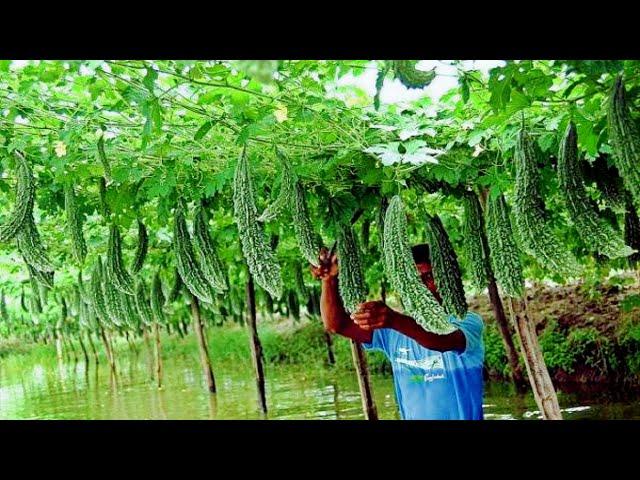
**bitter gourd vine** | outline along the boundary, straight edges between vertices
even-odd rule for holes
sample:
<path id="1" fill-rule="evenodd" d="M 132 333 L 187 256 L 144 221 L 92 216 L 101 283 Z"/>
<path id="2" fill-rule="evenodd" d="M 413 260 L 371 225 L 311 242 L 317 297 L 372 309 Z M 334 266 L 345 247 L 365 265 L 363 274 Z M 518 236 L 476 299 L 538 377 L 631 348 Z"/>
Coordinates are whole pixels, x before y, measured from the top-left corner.
<path id="1" fill-rule="evenodd" d="M 514 238 L 509 210 L 503 195 L 490 195 L 487 201 L 486 215 L 487 237 L 489 245 L 491 265 L 497 282 L 505 295 L 514 298 L 521 298 L 524 292 L 524 280 L 519 251 Z"/>
<path id="2" fill-rule="evenodd" d="M 148 233 L 146 227 L 142 221 L 138 217 L 137 221 L 138 233 L 138 242 L 133 264 L 131 269 L 133 273 L 137 273 L 141 270 L 147 255 L 148 249 Z"/>
<path id="3" fill-rule="evenodd" d="M 609 136 L 613 149 L 613 160 L 620 173 L 626 188 L 631 194 L 634 199 L 636 208 L 640 208 L 640 130 L 631 115 L 626 98 L 626 92 L 623 80 L 620 75 L 616 80 L 611 94 L 608 111 L 608 124 Z"/>
<path id="4" fill-rule="evenodd" d="M 474 192 L 466 191 L 463 196 L 464 215 L 464 219 L 462 227 L 462 233 L 465 251 L 469 260 L 471 281 L 474 287 L 481 290 L 487 287 L 490 275 L 490 264 L 483 245 L 482 237 L 485 231 L 484 217 L 478 197 Z"/>
<path id="5" fill-rule="evenodd" d="M 434 280 L 443 301 L 443 307 L 446 313 L 450 315 L 455 315 L 461 319 L 465 317 L 468 308 L 465 296 L 461 273 L 458 261 L 457 256 L 442 222 L 438 215 L 428 215 L 428 225 L 429 229 L 431 262 L 432 263 Z"/>
<path id="6" fill-rule="evenodd" d="M 196 258 L 186 221 L 182 205 L 179 202 L 175 209 L 174 220 L 174 250 L 177 269 L 184 284 L 190 292 L 202 301 L 208 303 L 213 303 L 213 292 L 203 273 L 200 265 Z"/>
<path id="7" fill-rule="evenodd" d="M 275 253 L 270 247 L 262 225 L 257 219 L 258 215 L 255 200 L 255 192 L 245 148 L 240 155 L 234 174 L 234 192 L 233 196 L 234 216 L 241 242 L 242 253 L 247 263 L 250 272 L 256 283 L 262 287 L 274 298 L 281 298 L 283 291 L 283 286 L 280 266 L 277 261 Z"/>
<path id="8" fill-rule="evenodd" d="M 446 334 L 455 331 L 455 326 L 450 323 L 444 310 L 431 292 L 422 282 L 412 256 L 411 250 L 408 240 L 407 221 L 403 203 L 400 197 L 396 194 L 391 200 L 385 214 L 384 229 L 384 263 L 385 273 L 392 287 L 399 295 L 406 313 L 414 318 L 416 322 L 428 331 L 440 334 Z"/>
<path id="9" fill-rule="evenodd" d="M 337 232 L 337 243 L 339 267 L 338 280 L 339 293 L 346 310 L 351 314 L 357 310 L 358 305 L 366 301 L 368 290 L 365 282 L 362 261 L 362 254 L 354 233 L 353 228 L 349 225 L 339 225 Z"/>
<path id="10" fill-rule="evenodd" d="M 133 280 L 125 268 L 122 256 L 121 236 L 118 226 L 112 222 L 110 229 L 108 244 L 108 251 L 105 264 L 106 276 L 112 280 L 116 289 L 128 295 L 134 295 Z"/>
<path id="11" fill-rule="evenodd" d="M 536 163 L 536 153 L 533 141 L 525 130 L 521 129 L 519 133 L 514 159 L 516 168 L 514 195 L 514 215 L 516 227 L 525 252 L 532 256 L 543 267 L 560 274 L 567 276 L 577 276 L 580 270 L 576 259 L 567 249 L 562 246 L 559 240 L 552 232 L 540 193 L 541 184 L 538 169 Z"/>
<path id="12" fill-rule="evenodd" d="M 24 156 L 20 153 L 16 151 L 16 162 L 17 166 L 16 173 L 17 180 L 16 185 L 15 201 L 13 210 L 4 224 L 0 226 L 0 242 L 6 242 L 12 240 L 22 228 L 25 223 L 32 214 L 35 195 L 35 181 L 29 164 Z"/>
<path id="13" fill-rule="evenodd" d="M 84 263 L 87 253 L 87 249 L 83 233 L 83 224 L 81 215 L 78 209 L 73 183 L 69 182 L 64 182 L 64 188 L 65 209 L 67 226 L 72 242 L 72 253 L 75 260 L 80 266 Z"/>
<path id="14" fill-rule="evenodd" d="M 282 171 L 280 183 L 280 189 L 277 197 L 262 213 L 258 218 L 258 221 L 263 222 L 268 222 L 280 216 L 283 212 L 283 211 L 291 206 L 294 193 L 294 187 L 296 179 L 288 160 L 278 149 L 278 156 L 281 161 Z"/>
<path id="15" fill-rule="evenodd" d="M 591 203 L 585 188 L 579 167 L 577 132 L 574 124 L 570 121 L 562 140 L 558 157 L 558 173 L 560 192 L 564 199 L 567 209 L 579 235 L 585 243 L 595 251 L 610 258 L 628 257 L 635 251 L 625 244 L 622 238 L 611 226 L 598 216 L 595 206 Z"/>
<path id="16" fill-rule="evenodd" d="M 297 181 L 294 188 L 292 212 L 294 230 L 300 250 L 304 258 L 310 263 L 315 266 L 319 266 L 319 254 L 321 247 L 321 240 L 314 230 L 310 219 L 303 189 L 299 181 Z"/>
<path id="17" fill-rule="evenodd" d="M 193 246 L 204 276 L 212 288 L 217 292 L 222 293 L 227 289 L 226 280 L 221 260 L 218 255 L 216 246 L 213 239 L 210 234 L 207 215 L 202 205 L 198 205 L 195 210 L 193 226 L 194 233 L 193 240 Z"/>
<path id="18" fill-rule="evenodd" d="M 46 250 L 43 244 L 31 212 L 26 218 L 21 228 L 16 236 L 16 243 L 19 251 L 22 255 L 25 261 L 35 269 L 44 272 L 53 272 L 55 267 L 48 257 Z"/>

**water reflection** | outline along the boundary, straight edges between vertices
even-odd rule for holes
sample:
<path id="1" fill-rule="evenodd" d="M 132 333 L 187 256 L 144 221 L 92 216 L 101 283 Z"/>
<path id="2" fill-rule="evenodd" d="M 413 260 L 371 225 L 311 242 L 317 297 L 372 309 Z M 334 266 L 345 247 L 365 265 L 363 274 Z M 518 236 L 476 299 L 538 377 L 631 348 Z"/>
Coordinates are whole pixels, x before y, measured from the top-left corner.
<path id="1" fill-rule="evenodd" d="M 258 406 L 255 380 L 250 366 L 220 364 L 216 369 L 218 394 L 208 394 L 197 361 L 188 355 L 165 358 L 163 388 L 157 389 L 149 364 L 149 357 L 138 350 L 119 356 L 117 374 L 110 369 L 108 362 L 98 365 L 93 362 L 58 361 L 55 357 L 49 362 L 24 356 L 7 358 L 0 362 L 0 419 L 257 419 L 264 418 Z M 364 419 L 357 381 L 353 373 L 336 369 L 268 365 L 266 371 L 266 388 L 269 411 L 264 419 Z M 617 395 L 590 395 L 575 392 L 558 394 L 565 419 L 606 418 L 640 418 L 640 403 L 637 396 L 625 399 Z M 510 384 L 489 383 L 486 387 L 483 407 L 486 420 L 523 420 L 540 418 L 540 414 L 531 395 L 518 395 Z M 391 376 L 372 375 L 373 388 L 380 419 L 399 419 Z"/>

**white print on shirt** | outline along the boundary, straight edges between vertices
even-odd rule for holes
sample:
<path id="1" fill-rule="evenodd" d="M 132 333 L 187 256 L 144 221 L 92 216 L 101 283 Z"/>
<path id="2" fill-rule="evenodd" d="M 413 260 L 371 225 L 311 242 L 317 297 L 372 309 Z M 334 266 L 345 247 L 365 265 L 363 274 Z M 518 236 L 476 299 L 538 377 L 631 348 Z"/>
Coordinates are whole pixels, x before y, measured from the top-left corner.
<path id="1" fill-rule="evenodd" d="M 410 367 L 417 368 L 426 371 L 422 378 L 426 382 L 431 382 L 435 380 L 446 378 L 445 373 L 443 357 L 441 353 L 436 353 L 417 360 L 410 359 L 406 357 L 410 350 L 405 348 L 399 348 L 398 350 L 401 356 L 396 356 L 395 361 L 399 364 L 406 365 Z"/>

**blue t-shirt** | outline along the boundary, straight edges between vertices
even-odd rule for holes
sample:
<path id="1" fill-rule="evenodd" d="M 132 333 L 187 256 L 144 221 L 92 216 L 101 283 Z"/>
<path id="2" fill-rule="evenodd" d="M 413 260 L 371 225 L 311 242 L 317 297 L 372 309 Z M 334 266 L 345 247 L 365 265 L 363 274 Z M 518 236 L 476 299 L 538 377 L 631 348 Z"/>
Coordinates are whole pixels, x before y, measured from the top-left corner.
<path id="1" fill-rule="evenodd" d="M 466 349 L 461 352 L 454 351 L 440 352 L 425 348 L 409 337 L 393 329 L 378 329 L 374 331 L 371 343 L 363 344 L 363 348 L 383 351 L 392 364 L 396 398 L 402 419 L 467 420 L 482 420 L 483 374 L 484 349 L 483 338 L 483 321 L 479 315 L 469 312 L 463 320 L 459 320 L 452 316 L 448 320 L 460 329 L 466 337 Z"/>

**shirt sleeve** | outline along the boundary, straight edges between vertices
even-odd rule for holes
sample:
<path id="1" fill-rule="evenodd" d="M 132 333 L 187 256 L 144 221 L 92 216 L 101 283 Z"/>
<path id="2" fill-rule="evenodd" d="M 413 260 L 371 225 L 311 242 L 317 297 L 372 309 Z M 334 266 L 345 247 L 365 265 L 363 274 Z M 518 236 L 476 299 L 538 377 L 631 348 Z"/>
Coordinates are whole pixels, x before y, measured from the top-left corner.
<path id="1" fill-rule="evenodd" d="M 466 340 L 466 349 L 460 354 L 465 355 L 470 355 L 483 349 L 483 342 L 482 337 L 484 325 L 481 317 L 474 313 L 468 313 L 464 320 L 453 319 L 451 322 L 461 330 L 465 336 Z"/>
<path id="2" fill-rule="evenodd" d="M 366 350 L 377 350 L 382 351 L 386 353 L 387 351 L 389 340 L 389 329 L 376 329 L 373 333 L 371 343 L 362 343 L 363 348 Z"/>

